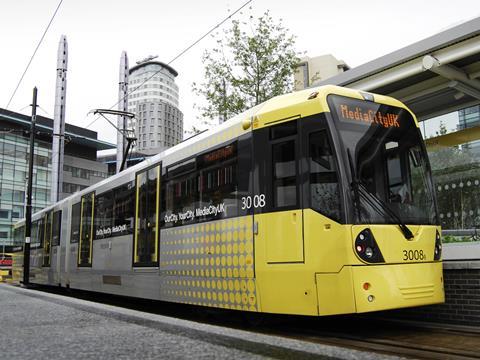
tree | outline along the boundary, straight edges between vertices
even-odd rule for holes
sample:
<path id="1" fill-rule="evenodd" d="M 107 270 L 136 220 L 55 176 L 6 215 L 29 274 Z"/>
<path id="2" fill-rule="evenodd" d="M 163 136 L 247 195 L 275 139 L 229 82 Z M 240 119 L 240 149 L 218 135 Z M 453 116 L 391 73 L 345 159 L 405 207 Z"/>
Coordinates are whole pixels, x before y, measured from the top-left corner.
<path id="1" fill-rule="evenodd" d="M 431 165 L 433 171 L 438 171 L 442 173 L 448 172 L 449 170 L 459 166 L 468 166 L 473 163 L 476 163 L 476 159 L 470 150 L 468 144 L 464 144 L 463 146 L 454 146 L 440 149 L 429 152 L 429 158 Z M 439 129 L 436 133 L 435 137 L 445 135 L 449 132 L 444 123 L 440 120 Z"/>
<path id="2" fill-rule="evenodd" d="M 195 94 L 205 98 L 206 106 L 199 106 L 203 118 L 225 120 L 245 110 L 261 103 L 275 96 L 291 91 L 293 86 L 293 75 L 299 61 L 294 45 L 295 39 L 282 24 L 281 20 L 276 22 L 267 11 L 257 19 L 250 16 L 248 22 L 232 21 L 232 27 L 215 36 L 217 46 L 213 49 L 204 51 L 202 58 L 205 65 L 204 72 L 205 82 L 200 84 L 193 83 L 192 87 Z"/>
<path id="3" fill-rule="evenodd" d="M 442 227 L 445 229 L 453 229 L 476 228 L 480 225 L 480 215 L 477 211 L 480 205 L 480 191 L 478 185 L 478 180 L 480 173 L 480 167 L 477 159 L 478 153 L 473 152 L 470 148 L 470 144 L 464 144 L 461 146 L 456 146 L 448 147 L 429 152 L 429 158 L 435 183 L 435 188 Z M 448 131 L 444 123 L 440 122 L 439 129 L 436 133 L 436 136 L 446 135 Z"/>

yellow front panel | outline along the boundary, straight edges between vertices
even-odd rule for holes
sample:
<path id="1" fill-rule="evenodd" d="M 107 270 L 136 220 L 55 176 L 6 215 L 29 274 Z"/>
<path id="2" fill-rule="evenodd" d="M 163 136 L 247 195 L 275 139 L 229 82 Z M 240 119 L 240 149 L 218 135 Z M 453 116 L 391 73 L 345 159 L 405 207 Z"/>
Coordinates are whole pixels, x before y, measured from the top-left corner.
<path id="1" fill-rule="evenodd" d="M 340 272 L 343 266 L 351 263 L 356 260 L 352 254 L 351 237 L 351 225 L 342 225 L 311 209 L 304 209 L 304 231 L 306 264 L 312 267 L 313 273 L 336 273 Z"/>
<path id="2" fill-rule="evenodd" d="M 356 311 L 355 304 L 352 275 L 350 266 L 346 266 L 338 273 L 330 273 L 316 274 L 317 293 L 319 306 L 319 315 L 327 315 L 353 313 Z"/>
<path id="3" fill-rule="evenodd" d="M 255 221 L 258 225 L 258 237 L 261 237 L 265 243 L 266 259 L 266 263 L 277 263 L 300 262 L 304 262 L 303 233 L 303 218 L 302 210 L 287 211 L 265 214 L 255 215 Z"/>
<path id="4" fill-rule="evenodd" d="M 357 312 L 365 312 L 396 308 L 417 306 L 440 303 L 444 303 L 444 294 L 442 266 L 441 262 L 434 263 L 424 263 L 402 264 L 357 266 L 352 267 Z M 365 283 L 369 283 L 368 289 L 363 288 Z"/>
<path id="5" fill-rule="evenodd" d="M 436 226 L 418 225 L 408 225 L 408 227 L 414 235 L 413 239 L 407 240 L 397 225 L 356 225 L 352 227 L 352 234 L 353 238 L 352 247 L 353 250 L 355 240 L 358 234 L 364 229 L 369 228 L 372 232 L 376 242 L 380 249 L 386 263 L 400 263 L 425 262 L 434 260 L 434 254 L 436 231 L 440 231 L 440 227 Z"/>

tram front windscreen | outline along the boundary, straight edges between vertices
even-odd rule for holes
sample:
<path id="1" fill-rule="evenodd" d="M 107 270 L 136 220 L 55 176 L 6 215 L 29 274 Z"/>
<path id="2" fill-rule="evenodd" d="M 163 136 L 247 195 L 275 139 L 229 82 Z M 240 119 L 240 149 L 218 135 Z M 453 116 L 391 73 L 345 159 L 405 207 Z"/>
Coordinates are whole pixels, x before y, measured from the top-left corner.
<path id="1" fill-rule="evenodd" d="M 351 177 L 350 181 L 358 223 L 391 224 L 401 222 L 407 224 L 438 224 L 432 179 L 427 155 L 420 132 L 413 117 L 407 110 L 397 107 L 330 94 L 328 101 L 346 164 Z"/>

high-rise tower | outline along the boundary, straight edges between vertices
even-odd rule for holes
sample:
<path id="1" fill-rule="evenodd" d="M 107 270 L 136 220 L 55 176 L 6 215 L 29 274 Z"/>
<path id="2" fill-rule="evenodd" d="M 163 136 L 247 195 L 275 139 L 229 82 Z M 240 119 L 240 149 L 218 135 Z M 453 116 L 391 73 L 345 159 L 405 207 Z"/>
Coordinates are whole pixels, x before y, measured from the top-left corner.
<path id="1" fill-rule="evenodd" d="M 128 102 L 128 111 L 136 114 L 135 120 L 130 122 L 128 127 L 134 129 L 137 138 L 136 151 L 150 156 L 179 143 L 183 137 L 183 113 L 178 109 L 179 101 L 178 87 L 175 83 L 175 78 L 178 74 L 171 66 L 156 60 L 152 56 L 136 63 L 138 64 L 131 68 L 129 78 L 130 92 Z"/>

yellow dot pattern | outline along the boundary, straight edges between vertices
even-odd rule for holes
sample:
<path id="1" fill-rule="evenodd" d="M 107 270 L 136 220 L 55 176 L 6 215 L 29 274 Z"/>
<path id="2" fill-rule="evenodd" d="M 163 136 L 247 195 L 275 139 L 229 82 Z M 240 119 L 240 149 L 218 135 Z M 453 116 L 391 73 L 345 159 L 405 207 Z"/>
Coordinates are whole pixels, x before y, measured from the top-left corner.
<path id="1" fill-rule="evenodd" d="M 251 217 L 241 217 L 205 223 L 161 230 L 160 251 L 161 292 L 162 300 L 207 306 L 243 310 L 258 311 L 254 269 L 253 231 Z"/>

